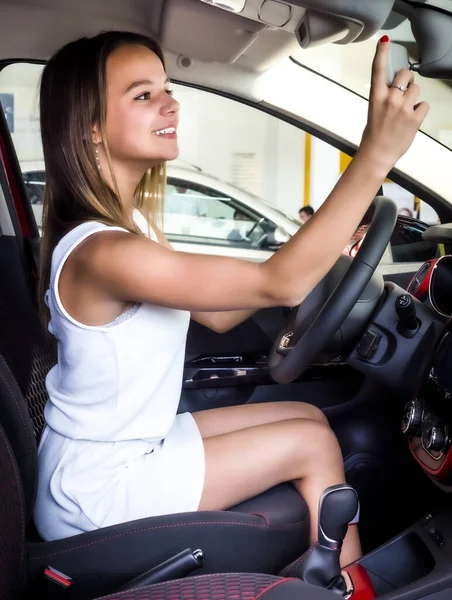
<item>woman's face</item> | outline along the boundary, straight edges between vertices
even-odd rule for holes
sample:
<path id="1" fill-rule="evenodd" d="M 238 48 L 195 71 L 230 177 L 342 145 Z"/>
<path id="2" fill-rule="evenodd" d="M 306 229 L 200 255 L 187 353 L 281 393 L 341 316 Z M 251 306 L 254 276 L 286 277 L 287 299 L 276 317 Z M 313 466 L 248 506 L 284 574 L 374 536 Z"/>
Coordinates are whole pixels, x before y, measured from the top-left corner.
<path id="1" fill-rule="evenodd" d="M 106 67 L 107 81 L 107 96 L 106 133 L 111 156 L 114 163 L 120 162 L 131 166 L 137 164 L 145 170 L 164 161 L 173 160 L 178 156 L 177 128 L 179 113 L 179 103 L 170 96 L 169 82 L 161 62 L 157 55 L 146 47 L 138 45 L 125 45 L 113 52 L 108 59 Z"/>

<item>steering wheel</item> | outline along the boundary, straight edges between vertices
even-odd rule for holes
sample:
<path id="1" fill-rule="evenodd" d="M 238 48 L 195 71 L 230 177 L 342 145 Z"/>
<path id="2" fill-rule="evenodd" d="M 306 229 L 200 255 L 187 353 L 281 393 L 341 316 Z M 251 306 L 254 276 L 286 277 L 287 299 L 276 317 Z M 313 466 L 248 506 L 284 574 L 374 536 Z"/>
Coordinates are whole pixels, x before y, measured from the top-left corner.
<path id="1" fill-rule="evenodd" d="M 364 240 L 354 259 L 346 264 L 344 274 L 344 261 L 339 260 L 336 264 L 300 305 L 292 311 L 289 321 L 279 333 L 273 345 L 268 361 L 269 373 L 277 383 L 290 383 L 303 373 L 318 356 L 342 325 L 365 290 L 373 275 L 381 259 L 390 240 L 397 218 L 397 206 L 393 200 L 381 196 L 374 199 L 375 211 Z M 318 292 L 323 287 L 324 296 L 325 284 L 328 291 L 326 299 Z"/>

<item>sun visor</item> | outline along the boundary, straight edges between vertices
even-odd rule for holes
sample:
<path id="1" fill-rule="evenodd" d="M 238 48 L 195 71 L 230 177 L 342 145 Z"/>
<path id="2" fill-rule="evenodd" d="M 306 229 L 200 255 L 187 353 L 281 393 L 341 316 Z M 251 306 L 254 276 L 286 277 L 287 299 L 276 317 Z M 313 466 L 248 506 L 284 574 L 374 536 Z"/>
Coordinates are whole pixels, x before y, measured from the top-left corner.
<path id="1" fill-rule="evenodd" d="M 419 64 L 413 65 L 413 69 L 425 77 L 447 80 L 452 80 L 452 14 L 428 5 L 424 5 L 415 9 L 409 16 L 414 37 L 418 45 L 420 58 Z"/>
<path id="2" fill-rule="evenodd" d="M 342 44 L 366 40 L 376 33 L 386 21 L 394 4 L 394 0 L 291 0 L 290 4 L 300 6 L 306 9 L 305 14 L 296 33 L 300 46 L 306 48 L 330 42 Z"/>
<path id="3" fill-rule="evenodd" d="M 254 41 L 259 33 L 266 28 L 265 24 L 254 21 L 232 12 L 221 11 L 215 6 L 191 0 L 166 0 L 164 17 L 161 30 L 161 41 L 164 47 L 175 53 L 206 62 L 215 62 L 230 63 L 236 61 Z"/>

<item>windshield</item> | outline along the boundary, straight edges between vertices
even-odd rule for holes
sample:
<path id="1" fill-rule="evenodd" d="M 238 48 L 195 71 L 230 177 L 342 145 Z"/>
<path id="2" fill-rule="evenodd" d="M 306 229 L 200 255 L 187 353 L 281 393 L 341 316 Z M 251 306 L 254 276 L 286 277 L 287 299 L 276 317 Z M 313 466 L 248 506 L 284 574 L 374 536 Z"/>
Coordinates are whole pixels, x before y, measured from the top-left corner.
<path id="1" fill-rule="evenodd" d="M 408 49 L 412 63 L 419 59 L 416 55 L 417 47 L 408 21 L 404 21 L 398 26 L 390 30 L 381 31 L 373 38 L 364 42 L 348 45 L 328 44 L 306 50 L 300 49 L 292 54 L 293 59 L 301 65 L 318 73 L 355 92 L 363 97 L 368 98 L 370 87 L 370 69 L 375 50 L 376 40 L 385 33 L 389 35 L 392 41 L 403 43 Z M 415 79 L 422 89 L 422 99 L 428 101 L 431 108 L 422 128 L 424 132 L 452 150 L 452 81 L 444 81 L 425 78 L 415 74 Z M 452 14 L 452 0 L 435 0 L 427 3 L 449 10 Z"/>

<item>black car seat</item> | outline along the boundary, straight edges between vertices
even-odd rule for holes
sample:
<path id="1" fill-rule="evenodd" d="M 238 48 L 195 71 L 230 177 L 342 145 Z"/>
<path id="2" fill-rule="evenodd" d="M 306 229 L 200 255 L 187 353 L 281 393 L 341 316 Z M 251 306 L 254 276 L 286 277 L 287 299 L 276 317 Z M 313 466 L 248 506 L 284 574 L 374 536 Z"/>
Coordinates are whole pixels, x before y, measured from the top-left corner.
<path id="1" fill-rule="evenodd" d="M 309 516 L 306 504 L 290 484 L 281 485 L 228 511 L 198 512 L 149 518 L 101 529 L 66 539 L 49 542 L 42 541 L 34 530 L 31 521 L 37 482 L 37 440 L 44 424 L 43 411 L 46 400 L 45 375 L 56 360 L 54 340 L 43 332 L 25 277 L 15 237 L 0 236 L 0 351 L 6 360 L 0 359 L 0 419 L 17 457 L 24 489 L 27 529 L 26 534 L 30 581 L 34 581 L 48 563 L 71 576 L 86 581 L 88 576 L 96 579 L 98 594 L 108 593 L 102 582 L 114 572 L 118 586 L 128 579 L 188 547 L 201 547 L 207 555 L 203 573 L 236 571 L 274 574 L 306 550 L 309 544 Z"/>
<path id="2" fill-rule="evenodd" d="M 48 564 L 72 577 L 86 581 L 88 577 L 95 577 L 99 585 L 99 594 L 105 593 L 102 584 L 102 578 L 110 579 L 113 570 L 116 587 L 132 577 L 188 547 L 202 548 L 207 557 L 203 569 L 205 573 L 234 571 L 276 573 L 307 548 L 309 523 L 307 508 L 289 483 L 273 489 L 230 510 L 188 513 L 148 518 L 100 529 L 65 539 L 47 542 L 41 540 L 31 525 L 27 527 L 27 551 L 29 558 L 29 574 L 32 582 L 37 579 Z M 0 355 L 0 421 L 10 440 L 18 464 L 24 491 L 24 513 L 30 525 L 37 484 L 37 453 L 33 426 L 20 390 L 5 360 Z"/>
<path id="3" fill-rule="evenodd" d="M 21 475 L 9 441 L 2 427 L 0 427 L 0 596 L 1 600 L 18 600 L 24 598 L 58 598 L 85 599 L 94 598 L 93 586 L 81 592 L 80 580 L 74 580 L 68 589 L 59 590 L 58 586 L 43 578 L 41 587 L 34 591 L 28 584 L 29 559 L 24 542 L 24 537 L 27 520 L 25 509 L 26 505 L 21 483 Z M 106 597 L 112 600 L 168 600 L 233 600 L 245 598 L 249 600 L 331 600 L 337 596 L 333 593 L 320 588 L 307 585 L 296 579 L 286 579 L 264 574 L 238 573 L 204 575 L 162 582 L 138 588 L 137 580 L 129 582 L 119 591 Z M 114 569 L 113 565 L 109 573 L 113 579 Z M 101 553 L 102 549 L 98 547 L 97 552 Z"/>

